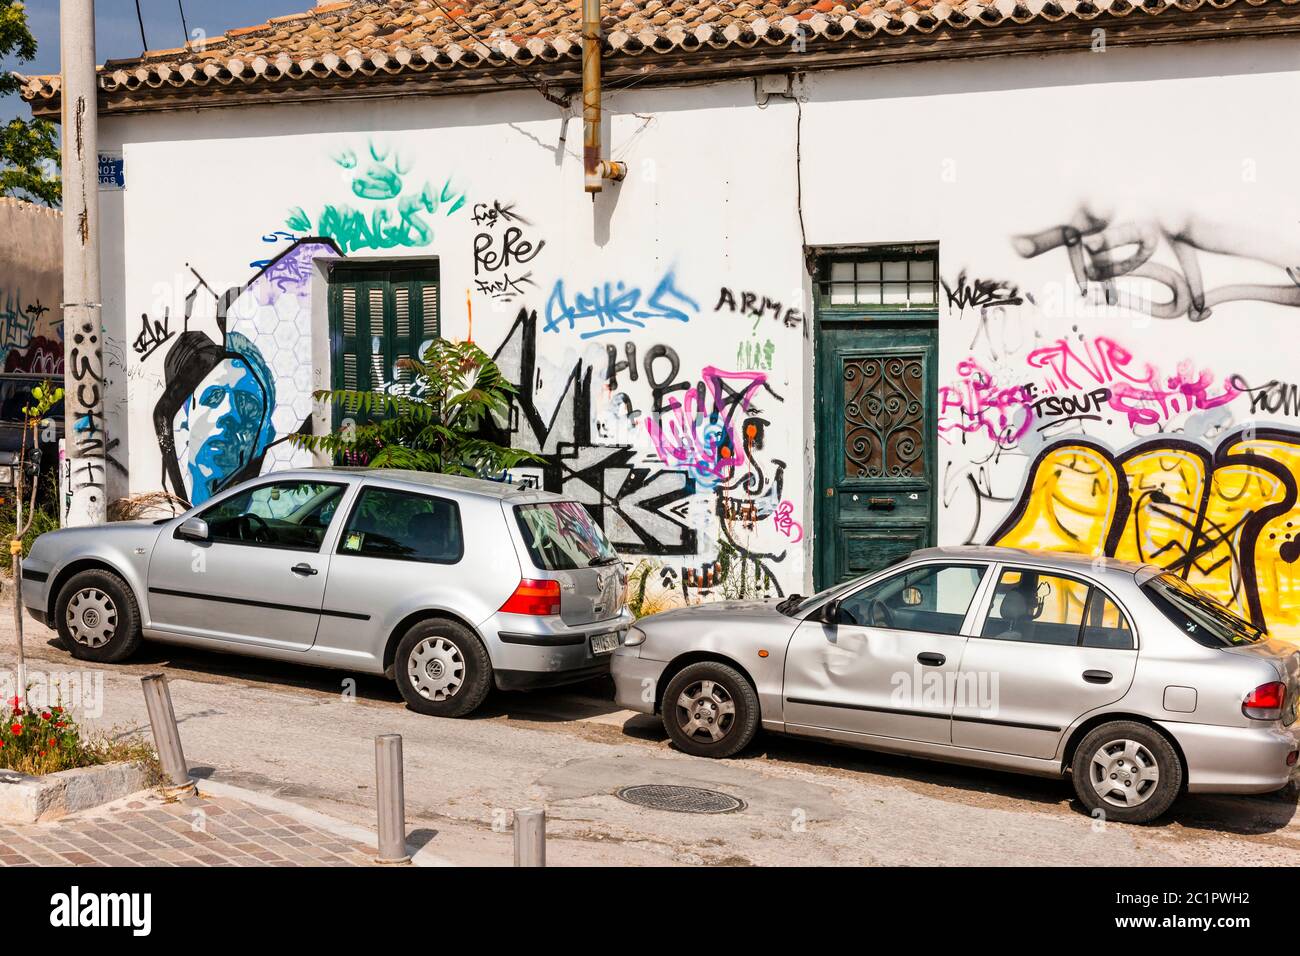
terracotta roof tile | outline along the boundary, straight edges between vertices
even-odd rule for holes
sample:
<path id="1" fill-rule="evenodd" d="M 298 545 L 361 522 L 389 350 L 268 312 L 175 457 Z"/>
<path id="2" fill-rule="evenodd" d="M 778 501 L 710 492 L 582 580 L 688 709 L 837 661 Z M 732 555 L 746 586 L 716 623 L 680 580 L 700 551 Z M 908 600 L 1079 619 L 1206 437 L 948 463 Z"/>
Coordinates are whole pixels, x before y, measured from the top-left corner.
<path id="1" fill-rule="evenodd" d="M 180 50 L 152 51 L 132 60 L 109 61 L 101 69 L 100 88 L 107 94 L 165 92 L 214 84 L 280 84 L 386 73 L 482 68 L 511 70 L 512 64 L 579 58 L 581 50 L 581 0 L 358 0 L 319 5 L 302 13 L 274 18 L 265 23 L 237 29 Z M 1033 22 L 1088 21 L 1102 15 L 1156 17 L 1230 8 L 1294 7 L 1300 0 L 1113 0 L 785 0 L 605 0 L 602 23 L 607 51 L 653 57 L 694 50 L 788 51 L 789 39 L 802 28 L 810 45 L 874 38 L 885 44 L 905 42 L 908 34 L 981 30 Z M 57 76 L 22 77 L 24 98 L 36 102 L 57 98 L 60 84 Z"/>

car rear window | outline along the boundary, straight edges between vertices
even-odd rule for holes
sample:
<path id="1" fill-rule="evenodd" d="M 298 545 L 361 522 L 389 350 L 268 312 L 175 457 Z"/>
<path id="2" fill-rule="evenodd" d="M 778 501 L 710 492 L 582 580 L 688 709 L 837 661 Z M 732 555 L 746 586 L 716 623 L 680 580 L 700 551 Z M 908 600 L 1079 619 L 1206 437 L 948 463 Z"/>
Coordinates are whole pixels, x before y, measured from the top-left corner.
<path id="1" fill-rule="evenodd" d="M 1172 574 L 1164 573 L 1153 578 L 1141 587 L 1147 597 L 1172 623 L 1199 644 L 1209 647 L 1231 647 L 1255 643 L 1267 637 L 1262 630 L 1240 617 L 1205 593 Z"/>
<path id="2" fill-rule="evenodd" d="M 554 571 L 573 570 L 613 563 L 618 560 L 617 553 L 584 506 L 577 502 L 568 501 L 517 505 L 514 510 L 526 547 L 535 566 L 541 569 Z"/>

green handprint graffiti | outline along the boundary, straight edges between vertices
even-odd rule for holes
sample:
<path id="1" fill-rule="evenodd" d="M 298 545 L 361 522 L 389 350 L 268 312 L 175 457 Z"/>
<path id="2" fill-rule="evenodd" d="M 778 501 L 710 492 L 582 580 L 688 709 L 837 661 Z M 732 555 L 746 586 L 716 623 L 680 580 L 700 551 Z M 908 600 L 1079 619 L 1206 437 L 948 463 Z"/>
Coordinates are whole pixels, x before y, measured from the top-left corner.
<path id="1" fill-rule="evenodd" d="M 350 147 L 332 158 L 343 169 L 352 171 L 351 190 L 355 197 L 376 205 L 360 209 L 347 203 L 324 205 L 314 225 L 311 217 L 301 206 L 291 210 L 285 225 L 294 231 L 333 239 L 346 254 L 359 249 L 388 249 L 396 247 L 424 247 L 431 242 L 434 234 L 427 217 L 439 214 L 451 216 L 466 203 L 466 195 L 452 185 L 449 177 L 439 190 L 427 182 L 411 191 L 405 188 L 410 169 L 397 154 L 372 143 L 368 145 L 368 159 L 361 159 Z"/>

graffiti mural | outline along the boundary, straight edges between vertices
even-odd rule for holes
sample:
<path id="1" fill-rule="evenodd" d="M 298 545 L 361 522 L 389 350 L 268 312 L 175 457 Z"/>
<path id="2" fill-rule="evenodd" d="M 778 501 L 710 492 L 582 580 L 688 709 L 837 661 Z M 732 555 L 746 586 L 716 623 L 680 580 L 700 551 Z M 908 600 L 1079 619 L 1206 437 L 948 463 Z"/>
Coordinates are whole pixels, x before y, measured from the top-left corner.
<path id="1" fill-rule="evenodd" d="M 160 361 L 163 389 L 152 414 L 154 427 L 162 457 L 162 488 L 193 504 L 200 504 L 224 488 L 275 467 L 293 467 L 310 464 L 310 454 L 289 444 L 290 434 L 310 431 L 312 379 L 310 282 L 313 258 L 339 255 L 340 249 L 329 239 L 302 239 L 271 261 L 246 284 L 217 295 L 196 271 L 196 285 L 186 298 L 184 320 L 180 332 L 170 330 L 170 316 L 152 322 L 146 315 L 136 347 L 146 361 Z M 219 340 L 189 326 L 198 296 L 209 296 L 215 306 Z"/>
<path id="2" fill-rule="evenodd" d="M 636 564 L 634 572 L 641 610 L 715 596 L 783 594 L 776 570 L 804 534 L 782 492 L 785 461 L 766 456 L 767 405 L 783 402 L 763 372 L 703 367 L 697 377 L 685 378 L 681 357 L 663 342 L 642 348 L 627 340 L 620 345 L 588 343 L 582 353 L 571 350 L 561 363 L 548 362 L 538 351 L 540 316 L 522 308 L 493 358 L 519 389 L 501 436 L 544 457 L 545 464 L 515 469 L 511 478 L 574 497 L 586 506 L 621 553 Z"/>
<path id="3" fill-rule="evenodd" d="M 1232 432 L 1211 452 L 1200 445 L 1170 437 L 1143 441 L 1117 456 L 1094 442 L 1066 441 L 1048 447 L 1033 463 L 1018 501 L 989 543 L 1017 547 L 1047 549 L 1161 565 L 1201 588 L 1244 617 L 1277 636 L 1300 640 L 1300 502 L 1296 499 L 1300 476 L 1300 431 L 1262 428 Z"/>
<path id="4" fill-rule="evenodd" d="M 0 312 L 0 354 L 5 372 L 21 372 L 56 375 L 62 374 L 64 366 L 63 323 L 58 311 L 38 299 L 25 296 L 21 291 L 4 292 Z"/>
<path id="5" fill-rule="evenodd" d="M 397 152 L 372 142 L 361 153 L 349 148 L 334 156 L 332 161 L 348 175 L 355 205 L 348 201 L 324 204 L 314 219 L 302 206 L 293 209 L 285 222 L 290 232 L 330 238 L 345 254 L 360 250 L 384 250 L 424 247 L 432 242 L 434 234 L 431 218 L 436 215 L 450 216 L 465 204 L 467 196 L 446 179 L 439 188 L 426 181 L 412 181 L 412 169 Z"/>
<path id="6" fill-rule="evenodd" d="M 1257 229 L 1213 223 L 1192 214 L 1181 218 L 1102 215 L 1085 208 L 1066 223 L 1009 237 L 1010 248 L 987 280 L 967 268 L 942 283 L 952 317 L 974 330 L 959 337 L 968 348 L 939 392 L 939 434 L 944 443 L 942 508 L 964 512 L 963 541 L 1052 550 L 1161 565 L 1273 634 L 1300 643 L 1300 432 L 1285 422 L 1300 410 L 1288 377 L 1267 375 L 1268 353 L 1208 339 L 1203 330 L 1231 321 L 1282 322 L 1300 303 L 1300 246 Z"/>

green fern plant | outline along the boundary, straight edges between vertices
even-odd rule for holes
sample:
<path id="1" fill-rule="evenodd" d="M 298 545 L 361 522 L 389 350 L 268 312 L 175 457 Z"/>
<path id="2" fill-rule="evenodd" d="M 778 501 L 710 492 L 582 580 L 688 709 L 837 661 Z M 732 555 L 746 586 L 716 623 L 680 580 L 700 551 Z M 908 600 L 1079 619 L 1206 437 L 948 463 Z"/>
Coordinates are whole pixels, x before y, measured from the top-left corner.
<path id="1" fill-rule="evenodd" d="M 316 391 L 316 400 L 333 402 L 345 419 L 337 430 L 327 435 L 294 435 L 291 440 L 301 448 L 325 453 L 344 463 L 479 477 L 499 477 L 507 470 L 524 463 L 542 461 L 536 454 L 495 443 L 481 434 L 481 426 L 491 416 L 506 417 L 515 389 L 488 355 L 472 343 L 435 339 L 420 359 L 405 359 L 399 364 L 412 375 L 412 386 L 407 395 L 341 389 Z"/>

